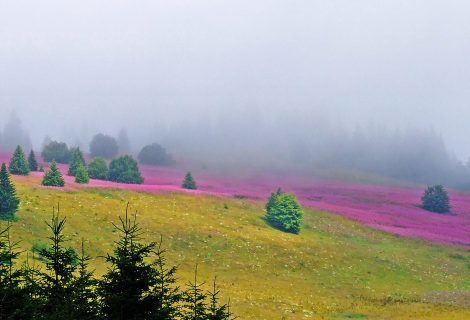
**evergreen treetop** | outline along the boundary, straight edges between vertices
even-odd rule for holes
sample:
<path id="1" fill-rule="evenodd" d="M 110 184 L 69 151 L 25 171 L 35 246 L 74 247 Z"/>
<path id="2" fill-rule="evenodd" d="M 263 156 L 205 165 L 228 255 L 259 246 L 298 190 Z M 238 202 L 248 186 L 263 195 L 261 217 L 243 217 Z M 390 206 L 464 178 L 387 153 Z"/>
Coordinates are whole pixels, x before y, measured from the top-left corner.
<path id="1" fill-rule="evenodd" d="M 182 186 L 182 188 L 187 189 L 195 190 L 197 189 L 197 185 L 191 173 L 192 172 L 187 172 L 184 179 Z"/>
<path id="2" fill-rule="evenodd" d="M 69 167 L 67 175 L 71 176 L 75 176 L 76 174 L 77 168 L 81 165 L 86 166 L 86 164 L 82 153 L 79 147 L 75 147 L 77 148 L 72 148 L 70 149 L 71 159 L 69 162 Z"/>
<path id="3" fill-rule="evenodd" d="M 35 151 L 31 150 L 29 155 L 28 160 L 29 167 L 31 171 L 38 171 L 39 167 L 38 168 L 38 163 L 34 152 Z"/>
<path id="4" fill-rule="evenodd" d="M 429 211 L 439 213 L 447 213 L 450 211 L 449 198 L 447 192 L 442 185 L 435 185 L 433 186 L 429 186 L 425 191 L 421 199 L 422 201 L 422 208 Z"/>
<path id="5" fill-rule="evenodd" d="M 45 186 L 54 186 L 63 187 L 65 184 L 65 182 L 60 171 L 59 170 L 55 161 L 54 160 L 51 164 L 50 169 L 46 172 L 45 173 L 43 178 L 42 183 Z"/>
<path id="6" fill-rule="evenodd" d="M 0 174 L 0 215 L 12 215 L 17 211 L 20 201 L 16 194 L 16 189 L 11 180 L 9 172 L 7 171 L 5 163 L 2 163 Z"/>
<path id="7" fill-rule="evenodd" d="M 78 183 L 85 184 L 89 182 L 89 178 L 87 170 L 85 166 L 81 163 L 79 163 L 75 173 L 75 182 Z"/>
<path id="8" fill-rule="evenodd" d="M 22 175 L 28 175 L 30 171 L 29 165 L 27 161 L 26 160 L 24 153 L 21 147 L 21 146 L 18 145 L 15 150 L 9 165 L 9 170 L 11 174 Z"/>

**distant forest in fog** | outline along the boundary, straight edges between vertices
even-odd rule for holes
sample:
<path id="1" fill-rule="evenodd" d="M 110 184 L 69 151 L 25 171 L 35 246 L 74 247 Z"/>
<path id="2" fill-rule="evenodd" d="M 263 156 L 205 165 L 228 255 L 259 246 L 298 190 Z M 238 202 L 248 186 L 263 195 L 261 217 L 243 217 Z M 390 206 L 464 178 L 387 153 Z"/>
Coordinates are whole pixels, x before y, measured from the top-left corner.
<path id="1" fill-rule="evenodd" d="M 154 142 L 160 143 L 179 160 L 201 164 L 207 168 L 215 167 L 228 170 L 246 168 L 269 171 L 294 171 L 298 173 L 321 174 L 346 171 L 376 175 L 410 182 L 430 184 L 438 183 L 461 189 L 470 189 L 470 168 L 448 150 L 441 136 L 433 130 L 412 128 L 397 130 L 388 130 L 378 126 L 358 127 L 354 129 L 346 129 L 340 125 L 316 122 L 309 126 L 304 123 L 297 127 L 292 117 L 264 123 L 255 118 L 237 119 L 215 122 L 182 122 L 177 125 L 169 126 L 165 124 L 163 119 L 152 128 L 128 128 L 131 152 L 136 154 L 144 144 Z M 43 146 L 30 142 L 49 139 L 66 142 L 71 146 L 79 145 L 87 153 L 89 149 L 88 137 L 69 137 L 39 136 L 34 132 L 29 132 L 27 125 L 22 122 L 16 113 L 12 113 L 0 133 L 0 151 L 12 151 L 18 144 L 28 150 L 33 147 L 39 151 Z M 114 135 L 118 139 L 119 126 Z M 99 132 L 88 132 L 89 137 Z M 241 120 L 245 125 L 238 125 Z"/>

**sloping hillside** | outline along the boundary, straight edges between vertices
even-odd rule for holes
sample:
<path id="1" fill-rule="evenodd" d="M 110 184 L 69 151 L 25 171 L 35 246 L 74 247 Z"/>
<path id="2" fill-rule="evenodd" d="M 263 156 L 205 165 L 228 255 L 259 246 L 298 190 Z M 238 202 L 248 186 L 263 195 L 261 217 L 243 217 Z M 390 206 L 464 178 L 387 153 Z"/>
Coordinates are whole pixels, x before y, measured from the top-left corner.
<path id="1" fill-rule="evenodd" d="M 23 249 L 30 250 L 34 241 L 46 241 L 47 231 L 44 222 L 50 218 L 53 206 L 60 202 L 60 213 L 68 217 L 66 232 L 70 237 L 70 245 L 78 248 L 82 236 L 86 239 L 89 252 L 94 258 L 93 265 L 100 274 L 107 268 L 101 256 L 111 250 L 116 233 L 112 225 L 124 211 L 126 203 L 130 202 L 149 240 L 156 240 L 163 234 L 165 246 L 169 249 L 168 257 L 171 262 L 180 266 L 180 282 L 182 286 L 191 277 L 195 264 L 199 265 L 201 277 L 208 281 L 216 274 L 226 300 L 230 297 L 235 312 L 243 319 L 365 318 L 376 319 L 461 319 L 470 317 L 470 256 L 465 249 L 433 245 L 424 241 L 402 238 L 369 228 L 335 215 L 310 209 L 305 211 L 305 226 L 300 235 L 285 234 L 272 228 L 263 221 L 263 202 L 255 200 L 175 193 L 154 194 L 115 189 L 80 189 L 70 184 L 65 190 L 39 187 L 39 177 L 25 177 L 14 177 L 22 201 L 21 208 L 13 225 L 13 237 L 21 242 Z"/>

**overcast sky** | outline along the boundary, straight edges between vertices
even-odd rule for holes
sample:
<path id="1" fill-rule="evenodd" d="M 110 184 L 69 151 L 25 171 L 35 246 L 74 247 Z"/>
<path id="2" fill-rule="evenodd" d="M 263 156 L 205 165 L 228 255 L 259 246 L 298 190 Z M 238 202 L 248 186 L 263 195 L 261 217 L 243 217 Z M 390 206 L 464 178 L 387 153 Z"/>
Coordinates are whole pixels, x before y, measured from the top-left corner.
<path id="1" fill-rule="evenodd" d="M 174 125 L 182 121 L 217 121 L 231 117 L 242 123 L 247 118 L 274 119 L 286 114 L 309 119 L 312 124 L 325 118 L 350 125 L 376 123 L 392 128 L 411 126 L 433 128 L 441 133 L 448 144 L 462 159 L 470 156 L 470 1 L 376 1 L 344 0 L 234 1 L 212 0 L 124 1 L 114 0 L 46 1 L 0 0 L 0 124 L 11 110 L 17 110 L 24 123 L 35 133 L 34 143 L 41 142 L 45 133 L 54 136 L 79 133 L 84 130 L 104 130 L 114 134 L 122 126 L 141 128 L 158 124 Z"/>

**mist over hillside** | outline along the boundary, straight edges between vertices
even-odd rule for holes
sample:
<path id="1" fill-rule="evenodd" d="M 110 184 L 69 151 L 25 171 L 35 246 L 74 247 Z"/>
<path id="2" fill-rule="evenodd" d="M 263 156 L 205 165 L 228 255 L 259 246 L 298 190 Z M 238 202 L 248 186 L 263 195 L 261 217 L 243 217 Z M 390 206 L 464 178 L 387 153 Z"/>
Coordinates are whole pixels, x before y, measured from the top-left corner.
<path id="1" fill-rule="evenodd" d="M 277 170 L 293 170 L 309 173 L 349 170 L 426 183 L 438 182 L 456 186 L 468 184 L 467 160 L 470 155 L 468 117 L 470 52 L 468 12 L 469 6 L 466 1 L 453 1 L 445 5 L 438 1 L 388 1 L 377 3 L 369 1 L 247 1 L 142 1 L 137 5 L 124 1 L 83 1 L 69 3 L 53 0 L 29 3 L 26 11 L 22 1 L 0 3 L 0 126 L 8 124 L 3 133 L 3 149 L 12 149 L 16 143 L 40 149 L 45 137 L 87 149 L 92 136 L 100 132 L 117 137 L 121 129 L 126 128 L 134 154 L 145 144 L 159 142 L 180 160 L 195 161 L 207 166 Z M 8 121 L 12 110 L 16 113 L 29 137 L 18 129 L 17 121 Z"/>

